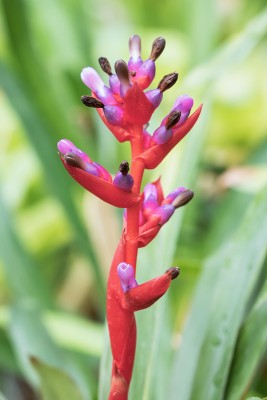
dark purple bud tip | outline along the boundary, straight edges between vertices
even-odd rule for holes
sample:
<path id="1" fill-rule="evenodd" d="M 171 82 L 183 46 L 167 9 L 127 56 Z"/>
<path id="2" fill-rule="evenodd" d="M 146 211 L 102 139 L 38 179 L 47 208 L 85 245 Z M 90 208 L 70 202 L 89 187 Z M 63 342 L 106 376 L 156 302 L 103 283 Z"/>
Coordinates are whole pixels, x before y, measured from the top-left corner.
<path id="1" fill-rule="evenodd" d="M 100 57 L 98 60 L 100 66 L 102 70 L 110 76 L 111 74 L 112 76 L 112 71 L 111 66 L 107 58 L 105 57 Z"/>
<path id="2" fill-rule="evenodd" d="M 182 192 L 173 200 L 172 204 L 176 209 L 185 205 L 193 198 L 194 194 L 194 192 L 190 190 L 186 190 Z"/>
<path id="3" fill-rule="evenodd" d="M 157 88 L 162 92 L 163 92 L 169 89 L 177 82 L 178 78 L 178 73 L 174 72 L 164 76 L 159 83 Z"/>
<path id="4" fill-rule="evenodd" d="M 152 48 L 151 53 L 149 58 L 154 61 L 160 56 L 163 51 L 165 47 L 166 42 L 164 38 L 160 37 L 159 37 L 155 39 L 152 45 Z"/>
<path id="5" fill-rule="evenodd" d="M 126 160 L 122 162 L 119 167 L 119 170 L 124 176 L 128 174 L 129 170 L 129 164 Z"/>
<path id="6" fill-rule="evenodd" d="M 97 108 L 104 108 L 104 104 L 99 100 L 93 97 L 87 95 L 83 95 L 81 98 L 82 103 L 88 107 Z"/>
<path id="7" fill-rule="evenodd" d="M 115 64 L 115 70 L 118 77 L 120 81 L 127 82 L 129 82 L 130 79 L 128 67 L 125 61 L 123 60 L 117 60 Z"/>
<path id="8" fill-rule="evenodd" d="M 172 111 L 169 115 L 168 117 L 165 125 L 167 130 L 172 128 L 174 126 L 179 122 L 181 116 L 181 112 L 179 111 Z"/>
<path id="9" fill-rule="evenodd" d="M 64 161 L 65 159 L 66 163 L 74 167 L 79 168 L 83 170 L 87 169 L 86 168 L 86 164 L 85 163 L 77 154 L 70 152 L 71 153 L 67 153 L 64 157 Z"/>
<path id="10" fill-rule="evenodd" d="M 172 280 L 176 279 L 179 275 L 180 273 L 180 269 L 177 267 L 172 267 L 168 269 L 164 272 L 168 274 L 171 274 L 171 280 Z"/>

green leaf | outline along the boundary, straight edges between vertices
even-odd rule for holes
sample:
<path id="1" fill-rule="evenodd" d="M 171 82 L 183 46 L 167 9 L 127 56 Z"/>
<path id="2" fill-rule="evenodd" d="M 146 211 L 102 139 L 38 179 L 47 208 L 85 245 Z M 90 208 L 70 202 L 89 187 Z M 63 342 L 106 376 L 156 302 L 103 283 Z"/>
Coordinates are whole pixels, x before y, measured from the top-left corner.
<path id="1" fill-rule="evenodd" d="M 267 323 L 266 325 L 267 317 L 267 281 L 258 300 L 252 309 L 249 315 L 243 323 L 239 336 L 237 346 L 232 364 L 231 372 L 225 398 L 227 400 L 235 400 L 243 397 L 247 389 L 248 382 L 251 382 L 258 366 L 267 349 Z"/>
<path id="2" fill-rule="evenodd" d="M 103 340 L 103 330 L 102 325 L 84 319 L 78 316 L 68 314 L 60 312 L 46 312 L 44 315 L 44 323 L 56 343 L 67 348 L 85 353 L 98 358 L 102 354 Z"/>
<path id="3" fill-rule="evenodd" d="M 56 196 L 63 206 L 69 221 L 76 235 L 78 245 L 83 253 L 89 258 L 95 277 L 101 305 L 104 309 L 104 287 L 102 278 L 91 242 L 84 225 L 70 195 L 70 180 L 61 164 L 57 154 L 56 143 L 61 132 L 68 136 L 71 131 L 72 122 L 69 115 L 64 108 L 66 100 L 62 102 L 63 94 L 55 90 L 62 80 L 52 81 L 50 75 L 46 70 L 47 60 L 44 55 L 43 59 L 39 59 L 34 49 L 41 46 L 39 42 L 34 43 L 35 37 L 32 33 L 30 5 L 27 1 L 12 1 L 2 0 L 2 8 L 4 17 L 6 38 L 11 51 L 10 56 L 11 61 L 9 65 L 3 61 L 0 65 L 0 83 L 3 87 L 14 109 L 20 117 L 30 141 L 42 165 L 44 174 L 52 192 Z M 70 14 L 75 20 L 84 15 L 82 8 L 77 5 L 75 11 Z M 59 6 L 56 11 L 67 19 L 68 13 L 63 11 L 64 7 Z M 83 36 L 83 28 L 79 27 L 79 33 Z M 54 17 L 52 12 L 50 18 Z M 65 90 L 63 93 L 69 92 Z"/>
<path id="4" fill-rule="evenodd" d="M 35 357 L 31 357 L 31 362 L 33 366 L 37 372 L 40 378 L 41 384 L 41 388 L 42 400 L 64 400 L 68 399 L 75 400 L 84 400 L 78 388 L 75 383 L 66 373 L 59 369 L 50 366 L 42 362 Z"/>
<path id="5" fill-rule="evenodd" d="M 39 316 L 44 327 L 48 333 L 58 346 L 62 347 L 67 350 L 83 353 L 87 356 L 98 357 L 102 354 L 103 342 L 103 329 L 102 324 L 96 323 L 73 314 L 57 311 L 43 311 Z M 10 321 L 12 311 L 10 312 L 9 308 L 1 306 L 0 309 L 0 328 L 6 331 Z M 3 351 L 8 349 L 3 346 Z M 1 347 L 2 343 L 0 343 L 0 354 L 1 352 Z"/>
<path id="6" fill-rule="evenodd" d="M 92 264 L 100 293 L 103 293 L 103 286 L 102 277 L 96 261 L 93 249 L 83 223 L 77 211 L 70 193 L 70 182 L 62 165 L 57 154 L 56 143 L 48 134 L 48 128 L 43 124 L 38 116 L 38 111 L 35 104 L 32 104 L 26 89 L 13 71 L 4 64 L 0 64 L 0 80 L 15 109 L 22 119 L 26 132 L 29 136 L 31 143 L 35 149 L 40 160 L 43 166 L 43 170 L 47 181 L 54 195 L 58 198 L 65 209 L 66 214 L 76 234 L 78 240 L 78 244 L 82 251 L 92 260 Z M 99 296 L 100 300 L 105 297 Z"/>
<path id="7" fill-rule="evenodd" d="M 107 323 L 105 324 L 104 339 L 104 348 L 102 354 L 100 365 L 99 381 L 98 390 L 98 399 L 101 400 L 105 400 L 109 397 L 109 393 L 111 378 L 112 354 L 111 353 L 109 336 L 108 331 Z"/>
<path id="8" fill-rule="evenodd" d="M 56 368 L 62 369 L 76 381 L 84 397 L 89 400 L 91 399 L 91 389 L 90 382 L 92 378 L 90 376 L 91 371 L 86 367 L 80 364 L 79 360 L 75 358 L 73 354 L 71 355 L 60 347 L 56 346 L 44 326 L 41 319 L 41 312 L 31 301 L 26 302 L 22 302 L 12 309 L 9 330 L 14 349 L 23 372 L 30 381 L 36 386 L 38 382 L 36 372 L 33 368 L 29 360 L 30 357 L 35 357 Z"/>
<path id="9" fill-rule="evenodd" d="M 223 44 L 216 52 L 213 57 L 202 65 L 195 69 L 189 74 L 184 82 L 184 84 L 190 88 L 201 88 L 204 94 L 210 89 L 214 90 L 218 77 L 225 75 L 226 72 L 238 63 L 244 62 L 262 39 L 264 38 L 267 30 L 267 7 L 265 9 L 248 22 L 240 34 L 235 36 L 228 41 L 228 43 Z"/>
<path id="10" fill-rule="evenodd" d="M 224 247 L 214 256 L 207 261 L 196 291 L 191 313 L 185 327 L 181 346 L 176 356 L 172 374 L 169 399 L 176 399 L 179 390 L 179 396 L 184 400 L 195 399 L 200 400 L 204 399 L 215 400 L 221 399 L 224 392 L 227 376 L 239 329 L 246 310 L 247 305 L 260 277 L 266 252 L 267 220 L 267 191 L 266 189 L 255 198 L 236 233 Z"/>
<path id="11" fill-rule="evenodd" d="M 4 395 L 0 393 L 0 400 L 7 400 L 6 397 L 2 396 Z"/>
<path id="12" fill-rule="evenodd" d="M 258 397 L 251 397 L 245 400 L 267 400 L 267 397 L 266 397 L 262 399 L 261 399 Z"/>
<path id="13" fill-rule="evenodd" d="M 7 371 L 7 372 L 12 374 L 21 375 L 21 371 L 18 367 L 17 362 L 8 336 L 8 332 L 4 331 L 5 330 L 0 329 L 0 367 L 2 371 Z"/>
<path id="14" fill-rule="evenodd" d="M 43 306 L 52 304 L 52 299 L 46 284 L 30 255 L 23 246 L 18 237 L 15 229 L 13 225 L 6 205 L 0 190 L 0 218 L 1 222 L 0 227 L 0 256 L 3 262 L 6 275 L 14 296 L 17 300 L 21 300 L 27 298 Z"/>

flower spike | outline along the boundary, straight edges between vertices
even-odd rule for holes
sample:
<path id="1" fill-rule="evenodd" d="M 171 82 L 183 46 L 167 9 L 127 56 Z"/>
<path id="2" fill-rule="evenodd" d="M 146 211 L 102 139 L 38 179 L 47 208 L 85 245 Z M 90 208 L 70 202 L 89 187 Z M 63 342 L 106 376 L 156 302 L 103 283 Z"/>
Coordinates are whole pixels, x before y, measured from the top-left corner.
<path id="1" fill-rule="evenodd" d="M 164 158 L 181 139 L 187 134 L 197 121 L 201 111 L 202 105 L 190 116 L 193 105 L 193 99 L 187 95 L 179 96 L 170 111 L 153 134 L 149 134 L 149 122 L 152 115 L 163 99 L 163 93 L 174 85 L 179 77 L 176 71 L 164 76 L 151 90 L 145 91 L 154 79 L 156 70 L 156 61 L 165 48 L 165 39 L 159 37 L 154 40 L 149 58 L 143 62 L 141 55 L 141 38 L 134 34 L 129 41 L 129 58 L 128 63 L 120 59 L 115 64 L 115 73 L 106 57 L 99 57 L 99 66 L 108 76 L 109 85 L 105 85 L 97 71 L 90 67 L 84 68 L 81 73 L 82 82 L 93 91 L 81 97 L 83 104 L 90 108 L 95 108 L 101 119 L 119 142 L 129 141 L 131 150 L 131 165 L 126 161 L 121 162 L 117 173 L 113 179 L 110 173 L 67 139 L 61 140 L 58 144 L 59 155 L 66 170 L 80 185 L 104 201 L 114 206 L 124 208 L 122 235 L 112 262 L 107 285 L 107 318 L 113 362 L 111 384 L 108 400 L 127 400 L 133 369 L 136 344 L 136 331 L 135 312 L 151 306 L 167 291 L 172 280 L 178 277 L 180 269 L 172 266 L 159 276 L 139 285 L 136 280 L 136 266 L 138 255 L 138 249 L 149 244 L 173 215 L 177 209 L 187 204 L 194 196 L 193 191 L 182 186 L 178 187 L 166 196 L 164 196 L 160 179 L 146 185 L 141 194 L 142 178 L 145 170 L 157 167 Z"/>

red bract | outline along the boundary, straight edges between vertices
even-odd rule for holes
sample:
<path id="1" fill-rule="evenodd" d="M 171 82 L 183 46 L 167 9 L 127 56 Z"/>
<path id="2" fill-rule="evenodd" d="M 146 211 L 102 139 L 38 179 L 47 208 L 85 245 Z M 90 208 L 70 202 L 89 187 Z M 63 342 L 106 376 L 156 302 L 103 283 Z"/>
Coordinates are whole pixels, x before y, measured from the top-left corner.
<path id="1" fill-rule="evenodd" d="M 62 157 L 62 161 L 64 166 L 68 172 L 79 184 L 102 200 L 114 206 L 121 208 L 125 208 L 130 207 L 137 203 L 141 197 L 131 192 L 126 192 L 119 188 L 114 185 L 114 184 L 99 178 L 80 169 L 68 164 Z"/>
<path id="2" fill-rule="evenodd" d="M 125 208 L 123 232 L 111 266 L 107 287 L 107 318 L 113 359 L 111 384 L 109 400 L 127 400 L 134 362 L 136 342 L 136 333 L 135 312 L 151 306 L 168 290 L 171 280 L 178 276 L 180 270 L 173 266 L 160 276 L 139 285 L 135 278 L 137 254 L 139 248 L 148 245 L 172 216 L 176 209 L 188 203 L 193 198 L 193 192 L 183 187 L 178 187 L 165 197 L 161 186 L 160 179 L 145 186 L 143 193 L 140 192 L 144 170 L 155 168 L 196 123 L 201 111 L 201 106 L 189 117 L 194 100 L 187 95 L 178 97 L 171 112 L 164 118 L 161 124 L 152 135 L 148 131 L 148 123 L 155 108 L 159 106 L 165 92 L 175 84 L 179 76 L 176 71 L 164 76 L 156 88 L 145 92 L 155 76 L 155 62 L 165 47 L 165 40 L 159 36 L 153 43 L 150 57 L 144 62 L 141 57 L 141 39 L 135 34 L 130 40 L 130 58 L 128 63 L 119 59 L 115 64 L 115 74 L 105 56 L 98 59 L 102 70 L 107 73 L 110 87 L 106 86 L 96 71 L 90 67 L 84 68 L 81 75 L 83 81 L 92 91 L 92 95 L 82 95 L 82 102 L 88 107 L 96 108 L 100 117 L 119 142 L 130 141 L 133 162 L 122 161 L 114 180 L 105 168 L 94 162 L 81 150 L 68 140 L 59 141 L 58 147 L 62 162 L 69 174 L 83 187 L 104 201 L 112 205 Z"/>
<path id="3" fill-rule="evenodd" d="M 156 168 L 171 150 L 181 141 L 194 126 L 198 119 L 202 109 L 202 104 L 187 120 L 187 121 L 176 130 L 170 140 L 165 143 L 160 145 L 154 144 L 147 150 L 139 155 L 138 156 L 144 163 L 146 169 L 152 169 Z"/>
<path id="4" fill-rule="evenodd" d="M 124 103 L 125 119 L 129 124 L 136 125 L 143 125 L 147 123 L 150 119 L 154 109 L 153 105 L 152 105 L 136 82 L 135 82 L 131 88 L 127 92 L 124 99 Z M 134 136 L 135 131 L 132 135 Z"/>

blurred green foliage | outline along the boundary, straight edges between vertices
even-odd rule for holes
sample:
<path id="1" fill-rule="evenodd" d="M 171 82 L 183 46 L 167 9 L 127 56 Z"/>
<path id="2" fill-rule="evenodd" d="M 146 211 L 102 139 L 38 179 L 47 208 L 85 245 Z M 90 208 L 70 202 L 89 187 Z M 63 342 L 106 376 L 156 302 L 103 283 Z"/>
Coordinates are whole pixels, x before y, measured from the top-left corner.
<path id="1" fill-rule="evenodd" d="M 138 312 L 138 346 L 130 399 L 161 400 L 165 398 L 183 400 L 233 400 L 265 397 L 267 393 L 266 269 L 267 231 L 267 115 L 267 11 L 265 1 L 181 0 L 124 2 L 120 0 L 96 2 L 92 0 L 48 0 L 44 2 L 29 0 L 0 0 L 0 113 L 1 117 L 0 200 L 0 399 L 32 400 L 42 394 L 44 400 L 106 399 L 110 376 L 109 342 L 104 325 L 105 281 L 121 227 L 121 214 L 85 192 L 68 177 L 58 158 L 56 144 L 63 137 L 72 140 L 113 173 L 129 152 L 128 146 L 118 144 L 92 111 L 84 108 L 78 99 L 88 91 L 80 82 L 79 73 L 85 65 L 97 66 L 98 56 L 107 56 L 113 65 L 116 59 L 128 57 L 127 40 L 135 32 L 142 37 L 143 57 L 147 58 L 153 38 L 161 35 L 167 39 L 167 47 L 158 62 L 156 80 L 175 69 L 180 75 L 178 84 L 167 93 L 151 124 L 153 130 L 179 94 L 187 93 L 205 105 L 200 121 L 180 146 L 174 150 L 157 170 L 145 176 L 146 181 L 162 174 L 164 191 L 180 185 L 191 187 L 197 194 L 185 211 L 177 213 L 155 242 L 140 252 L 140 263 L 145 266 L 137 273 L 140 283 L 176 263 L 182 267 L 182 274 L 165 298 L 151 310 Z M 101 356 L 100 379 L 98 374 Z"/>

